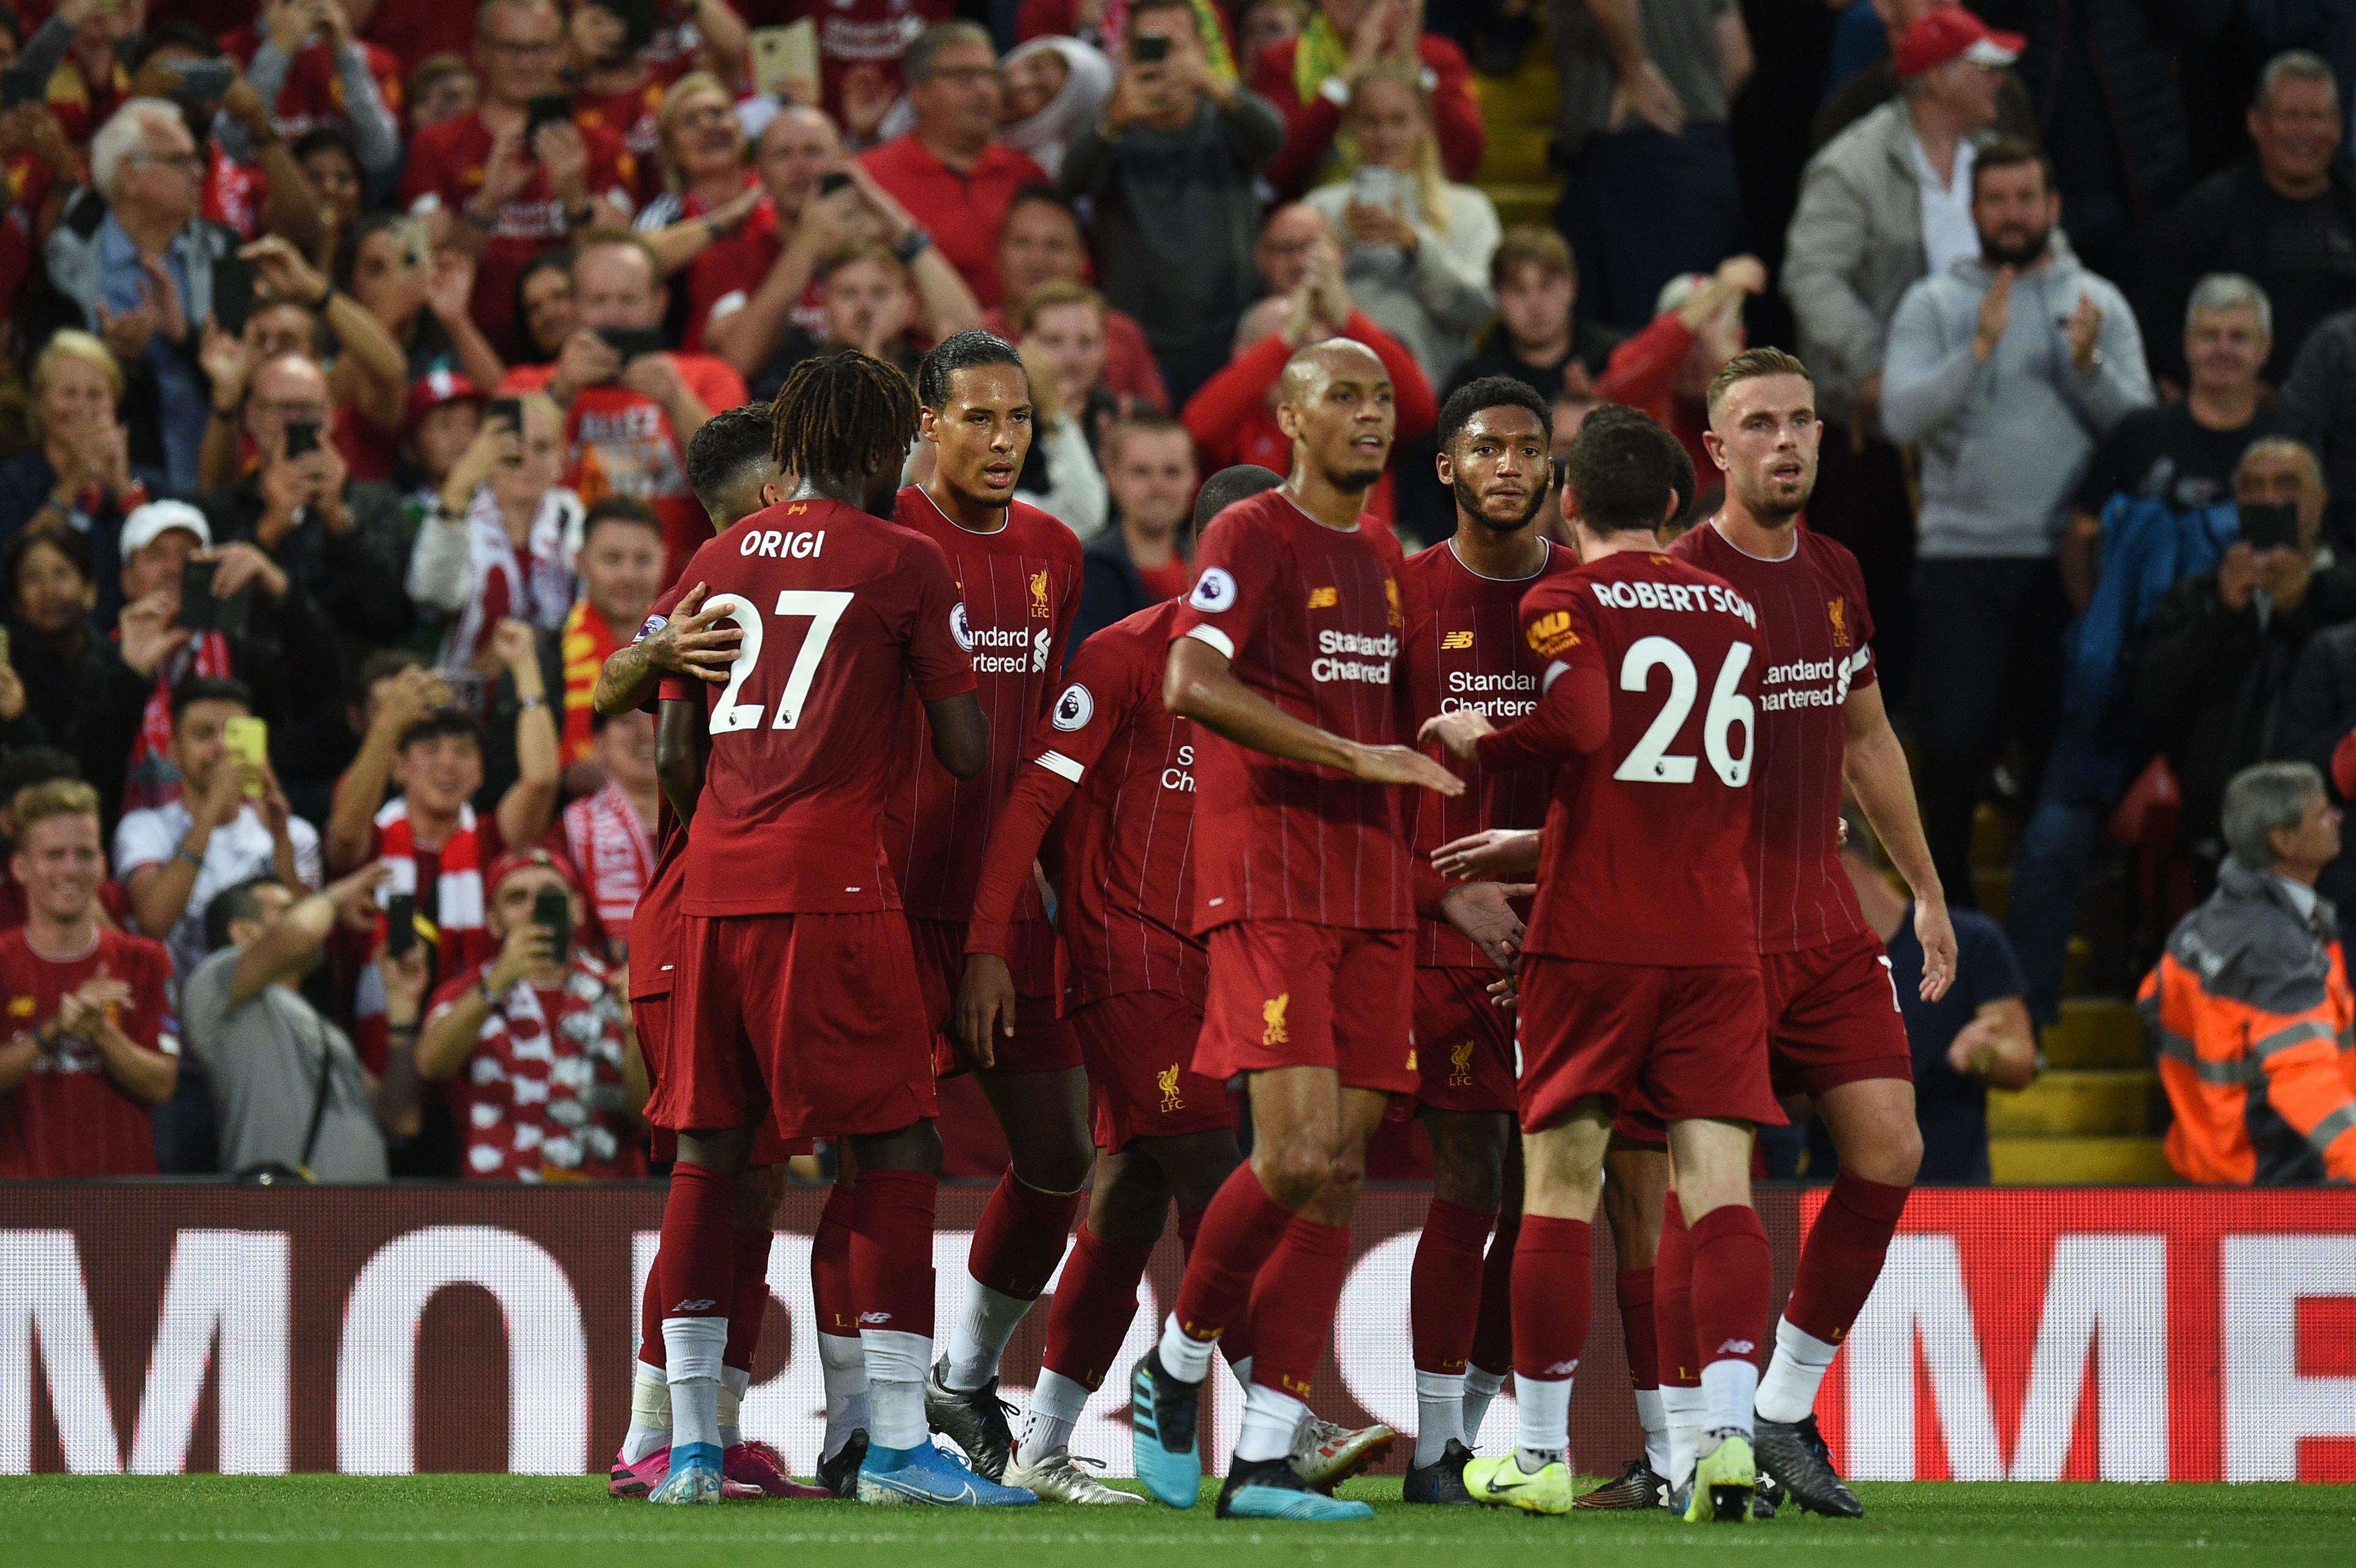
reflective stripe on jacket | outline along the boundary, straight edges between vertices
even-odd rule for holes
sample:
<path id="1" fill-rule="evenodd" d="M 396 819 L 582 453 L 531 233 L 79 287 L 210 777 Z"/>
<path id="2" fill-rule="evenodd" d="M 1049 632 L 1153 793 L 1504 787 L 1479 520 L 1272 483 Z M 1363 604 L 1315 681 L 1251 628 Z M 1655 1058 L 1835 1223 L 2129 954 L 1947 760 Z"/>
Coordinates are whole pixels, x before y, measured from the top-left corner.
<path id="1" fill-rule="evenodd" d="M 2165 1147 L 2172 1168 L 2190 1181 L 2270 1186 L 2356 1179 L 2356 1049 L 2351 1046 L 2356 1007 L 2338 942 L 2318 933 L 2337 929 L 2331 903 L 2319 900 L 2313 917 L 2301 916 L 2280 879 L 2229 858 L 2221 869 L 2217 891 L 2179 924 L 2139 994 L 2139 1005 L 2175 1114 Z"/>

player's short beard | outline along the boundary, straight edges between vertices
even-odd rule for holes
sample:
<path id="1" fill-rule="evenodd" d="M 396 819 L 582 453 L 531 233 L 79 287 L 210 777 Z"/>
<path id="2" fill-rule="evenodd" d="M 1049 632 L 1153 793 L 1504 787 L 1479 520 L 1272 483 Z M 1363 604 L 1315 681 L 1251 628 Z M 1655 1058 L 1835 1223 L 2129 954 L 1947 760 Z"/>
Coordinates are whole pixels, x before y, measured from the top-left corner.
<path id="1" fill-rule="evenodd" d="M 1813 493 L 1815 475 L 1808 474 L 1795 499 L 1787 506 L 1772 498 L 1767 477 L 1763 475 L 1754 486 L 1745 486 L 1740 499 L 1756 520 L 1772 526 L 1789 521 L 1804 511 Z"/>
<path id="2" fill-rule="evenodd" d="M 1384 470 L 1380 465 L 1372 468 L 1345 470 L 1323 467 L 1323 476 L 1328 485 L 1343 494 L 1363 495 L 1371 490 L 1380 480 Z"/>
<path id="3" fill-rule="evenodd" d="M 1462 516 L 1474 519 L 1483 528 L 1494 533 L 1508 534 L 1520 532 L 1530 525 L 1553 494 L 1551 485 L 1541 485 L 1531 496 L 1523 513 L 1509 522 L 1500 522 L 1486 513 L 1478 496 L 1460 475 L 1451 484 Z"/>

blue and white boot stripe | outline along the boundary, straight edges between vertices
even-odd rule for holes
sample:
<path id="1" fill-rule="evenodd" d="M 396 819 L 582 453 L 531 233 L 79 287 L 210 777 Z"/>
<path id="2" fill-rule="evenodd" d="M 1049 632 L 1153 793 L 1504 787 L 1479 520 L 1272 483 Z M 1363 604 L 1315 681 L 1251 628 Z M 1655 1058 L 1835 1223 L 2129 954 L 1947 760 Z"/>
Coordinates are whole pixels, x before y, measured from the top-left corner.
<path id="1" fill-rule="evenodd" d="M 1191 1509 L 1200 1499 L 1201 1467 L 1198 1449 L 1192 1447 L 1179 1454 L 1164 1446 L 1159 1435 L 1155 1402 L 1155 1379 L 1141 1362 L 1132 1378 L 1133 1458 L 1137 1475 L 1155 1499 L 1177 1509 Z"/>

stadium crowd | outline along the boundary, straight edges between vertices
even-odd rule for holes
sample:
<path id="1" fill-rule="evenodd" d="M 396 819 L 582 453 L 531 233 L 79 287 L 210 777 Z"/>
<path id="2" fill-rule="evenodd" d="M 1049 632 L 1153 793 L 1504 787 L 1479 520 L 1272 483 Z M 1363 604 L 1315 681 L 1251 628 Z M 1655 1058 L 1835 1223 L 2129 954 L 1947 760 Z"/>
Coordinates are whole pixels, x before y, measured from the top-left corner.
<path id="1" fill-rule="evenodd" d="M 1680 438 L 1702 480 L 1681 522 L 1718 506 L 1702 389 L 1746 343 L 1788 344 L 1810 367 L 1826 427 L 1810 522 L 1859 558 L 1890 709 L 1912 749 L 1931 857 L 1959 914 L 1975 901 L 1975 826 L 1992 799 L 2012 827 L 2008 923 L 1965 921 L 1967 1007 L 1912 1012 L 1927 1179 L 1986 1180 L 1986 1088 L 2027 1082 L 2078 931 L 2136 980 L 2177 918 L 2216 889 L 2247 901 L 2251 827 L 2226 808 L 2233 775 L 2266 760 L 2310 763 L 2332 807 L 2356 791 L 2356 210 L 2345 142 L 2356 48 L 2329 9 L 2223 0 L 2166 8 L 1889 0 L 16 0 L 1 5 L 0 215 L 0 967 L 17 1038 L 0 1050 L 0 1175 L 309 1172 L 324 1179 L 624 1178 L 648 1170 L 626 996 L 629 915 L 651 869 L 659 792 L 651 718 L 595 714 L 591 690 L 710 529 L 686 454 L 707 421 L 774 394 L 798 363 L 851 347 L 913 371 L 928 347 L 981 326 L 1017 345 L 1037 407 L 1015 492 L 1069 528 L 1084 567 L 1072 644 L 1188 588 L 1196 487 L 1231 464 L 1287 469 L 1277 379 L 1301 344 L 1338 336 L 1373 349 L 1397 389 L 1398 443 L 1368 506 L 1411 551 L 1457 527 L 1432 432 L 1450 392 L 1502 375 L 1544 400 L 1558 457 L 1599 406 L 1640 408 Z M 1553 221 L 1505 224 L 1478 180 L 1487 137 L 1475 69 L 1508 75 L 1542 58 L 1559 81 Z M 2312 1180 L 2356 1168 L 2348 1138 L 2251 1169 L 2198 1138 L 2179 1161 L 2197 1179 Z M 979 1095 L 948 1098 L 951 1170 L 993 1177 L 1009 1154 Z M 1853 869 L 1897 962 L 1907 919 L 1860 822 Z M 815 76 L 774 74 L 762 30 L 809 16 Z M 2349 911 L 2356 868 L 2328 853 L 2308 880 Z M 566 952 L 534 937 L 544 896 L 568 907 Z M 2319 1132 L 2356 1090 L 2280 1113 Z M 381 940 L 394 894 L 422 939 Z M 2194 1073 L 2179 1115 L 2217 1110 Z"/>

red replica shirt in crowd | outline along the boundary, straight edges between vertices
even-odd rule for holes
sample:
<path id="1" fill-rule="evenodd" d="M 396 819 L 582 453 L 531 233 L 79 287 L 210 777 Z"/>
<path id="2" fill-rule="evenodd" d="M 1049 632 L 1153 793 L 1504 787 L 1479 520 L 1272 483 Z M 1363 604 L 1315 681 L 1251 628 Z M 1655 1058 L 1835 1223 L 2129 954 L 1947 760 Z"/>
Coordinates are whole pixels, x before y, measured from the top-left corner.
<path id="1" fill-rule="evenodd" d="M 516 283 L 521 272 L 536 257 L 562 244 L 570 236 L 560 198 L 553 193 L 545 172 L 535 164 L 519 197 L 503 206 L 478 260 L 471 314 L 498 349 L 512 347 Z M 483 184 L 495 138 L 477 112 L 423 128 L 411 140 L 401 187 L 401 198 L 418 215 L 446 208 L 453 223 L 466 223 L 460 210 Z M 584 125 L 582 133 L 589 155 L 587 187 L 591 199 L 609 195 L 627 208 L 637 184 L 636 162 L 611 132 Z"/>
<path id="2" fill-rule="evenodd" d="M 294 55 L 272 116 L 281 136 L 291 142 L 321 126 L 348 121 L 348 112 L 335 49 L 316 37 Z M 357 40 L 385 107 L 399 126 L 403 111 L 402 66 L 392 51 L 364 38 Z M 220 46 L 241 65 L 249 67 L 262 40 L 254 27 L 250 24 L 220 36 Z"/>
<path id="3" fill-rule="evenodd" d="M 902 61 L 908 45 L 927 25 L 948 18 L 956 8 L 951 0 L 829 0 L 827 5 L 775 5 L 771 9 L 813 15 L 817 25 L 822 106 L 841 124 L 843 113 L 843 82 L 851 70 L 864 68 L 896 94 L 904 82 Z"/>
<path id="4" fill-rule="evenodd" d="M 1757 746 L 1759 676 L 1755 611 L 1721 580 L 1664 553 L 1616 552 L 1547 581 L 1525 595 L 1519 613 L 1525 644 L 1540 667 L 1541 702 L 1532 713 L 1479 741 L 1481 763 L 1492 770 L 1555 763 L 1536 898 L 1524 947 L 1547 956 L 1648 966 L 1748 965 L 1756 961 L 1755 917 L 1742 852 L 1751 820 L 1749 785 Z"/>
<path id="5" fill-rule="evenodd" d="M 1288 713 L 1344 738 L 1376 745 L 1398 741 L 1394 682 L 1404 627 L 1398 544 L 1364 517 L 1348 531 L 1324 527 L 1277 489 L 1247 498 L 1223 510 L 1200 539 L 1195 585 L 1173 624 L 1173 635 L 1194 635 L 1226 656 L 1242 683 Z M 1239 920 L 1279 920 L 1374 930 L 1407 930 L 1414 922 L 1407 852 L 1393 787 L 1356 781 L 1334 770 L 1269 757 L 1201 730 L 1198 733 L 1195 933 Z"/>
<path id="6" fill-rule="evenodd" d="M 1746 861 L 1757 900 L 1758 946 L 1762 953 L 1790 952 L 1841 942 L 1868 929 L 1840 860 L 1837 840 L 1847 738 L 1845 703 L 1851 691 L 1877 682 L 1871 646 L 1873 624 L 1858 562 L 1844 545 L 1795 524 L 1796 553 L 1783 561 L 1762 560 L 1729 544 L 1712 522 L 1692 528 L 1671 546 L 1671 553 L 1729 581 L 1758 613 L 1756 657 L 1761 690 L 1752 782 L 1752 833 Z"/>
<path id="7" fill-rule="evenodd" d="M 1015 192 L 1026 185 L 1054 185 L 1040 165 L 1026 155 L 998 143 L 991 144 L 970 169 L 959 173 L 921 144 L 911 133 L 869 151 L 860 159 L 870 174 L 928 229 L 942 255 L 955 267 L 985 307 L 1001 304 L 1001 291 L 995 261 L 1001 229 Z"/>
<path id="8" fill-rule="evenodd" d="M 772 199 L 764 195 L 737 232 L 717 241 L 695 258 L 688 272 L 689 320 L 682 343 L 691 351 L 703 350 L 710 322 L 743 307 L 766 279 L 786 249 L 787 240 Z M 789 314 L 792 324 L 815 336 L 824 332 L 825 317 L 819 284 L 813 278 Z M 704 207 L 691 194 L 682 205 L 685 217 L 699 216 Z"/>
<path id="9" fill-rule="evenodd" d="M 391 4 L 380 4 L 364 29 L 368 37 L 394 55 L 404 81 L 427 57 L 446 52 L 471 60 L 477 32 L 477 8 L 457 4 L 437 5 L 429 0 L 396 0 Z"/>
<path id="10" fill-rule="evenodd" d="M 662 405 L 617 383 L 584 389 L 576 395 L 566 414 L 567 482 L 587 505 L 616 494 L 648 502 L 662 520 L 668 567 L 675 581 L 689 558 L 712 536 L 709 517 L 695 497 L 686 477 L 684 446 Z M 744 379 L 724 360 L 703 353 L 666 355 L 691 394 L 712 414 L 749 402 Z M 554 365 L 518 367 L 500 385 L 502 394 L 542 389 L 554 376 Z"/>
<path id="11" fill-rule="evenodd" d="M 95 1042 L 67 1035 L 56 1051 L 39 1055 L 31 1072 L 13 1090 L 0 1096 L 0 1177 L 28 1179 L 153 1175 L 157 1168 L 149 1109 L 113 1083 Z M 171 963 L 161 944 L 102 927 L 95 946 L 80 959 L 57 963 L 34 953 L 22 928 L 0 934 L 0 995 L 5 995 L 5 1033 L 30 1032 L 55 1017 L 64 997 L 103 970 L 131 989 L 133 1000 L 117 1020 L 126 1036 L 144 1047 L 177 1054 L 177 1040 L 171 1037 L 166 990 Z"/>
<path id="12" fill-rule="evenodd" d="M 585 128 L 597 128 L 609 133 L 620 141 L 635 163 L 636 182 L 631 193 L 634 205 L 642 206 L 662 192 L 666 184 L 659 159 L 659 110 L 667 91 L 684 72 L 691 62 L 683 59 L 650 66 L 648 80 L 639 87 L 615 93 L 594 93 L 577 89 L 573 95 L 577 123 Z"/>
<path id="13" fill-rule="evenodd" d="M 634 909 L 626 935 L 629 954 L 629 1000 L 636 1001 L 670 994 L 674 987 L 677 932 L 686 836 L 671 811 L 668 795 L 659 795 L 655 865 Z M 659 596 L 631 643 L 641 642 L 666 624 L 682 592 L 677 582 Z M 688 684 L 664 679 L 648 703 L 659 716 L 660 699 L 701 700 Z"/>
<path id="14" fill-rule="evenodd" d="M 1167 712 L 1161 697 L 1168 648 L 1182 606 L 1173 601 L 1141 611 L 1091 635 L 1076 653 L 1067 683 L 1034 734 L 1024 767 L 993 830 L 968 931 L 967 951 L 1006 955 L 1009 920 L 1053 819 L 1061 820 L 1046 855 L 1057 888 L 1067 1010 L 1125 993 L 1151 990 L 1199 997 L 1208 983 L 1204 944 L 1191 934 L 1194 735 L 1192 724 Z"/>
<path id="15" fill-rule="evenodd" d="M 962 604 L 961 639 L 970 650 L 981 707 L 991 724 L 990 763 L 973 780 L 955 780 L 933 757 L 922 712 L 904 715 L 902 755 L 894 773 L 885 831 L 894 872 L 908 913 L 923 919 L 964 921 L 971 911 L 988 836 L 1027 752 L 1034 724 L 1056 690 L 1083 578 L 1082 552 L 1076 536 L 1055 517 L 1020 500 L 1010 503 L 1005 526 L 991 535 L 971 533 L 951 522 L 921 486 L 899 492 L 894 520 L 940 546 L 956 578 Z M 1016 919 L 1041 919 L 1044 912 L 1034 888 L 1025 887 L 1013 912 Z"/>
<path id="16" fill-rule="evenodd" d="M 701 548 L 684 579 L 711 585 L 707 607 L 728 605 L 744 637 L 726 687 L 702 686 L 711 712 L 712 748 L 688 848 L 682 910 L 696 915 L 889 911 L 900 907 L 900 892 L 885 859 L 883 818 L 891 781 L 907 769 L 901 717 L 910 690 L 929 702 L 974 688 L 972 663 L 963 646 L 964 613 L 947 561 L 930 539 L 837 502 L 790 501 L 753 515 Z"/>
<path id="17" fill-rule="evenodd" d="M 1567 573 L 1578 564 L 1573 552 L 1549 543 L 1546 563 L 1529 578 L 1504 581 L 1480 576 L 1463 565 L 1445 540 L 1407 560 L 1401 571 L 1406 609 L 1404 663 L 1409 734 L 1433 715 L 1473 708 L 1502 728 L 1534 709 L 1538 694 L 1537 680 L 1523 651 L 1518 613 L 1521 598 L 1537 583 Z M 1430 853 L 1440 845 L 1487 828 L 1537 829 L 1545 822 L 1548 779 L 1537 768 L 1485 773 L 1466 769 L 1442 754 L 1441 760 L 1469 778 L 1467 793 L 1452 799 L 1421 788 L 1406 792 L 1403 803 L 1422 919 L 1418 931 L 1417 963 L 1425 967 L 1491 967 L 1489 961 L 1467 938 L 1432 917 L 1443 885 L 1430 867 Z"/>

